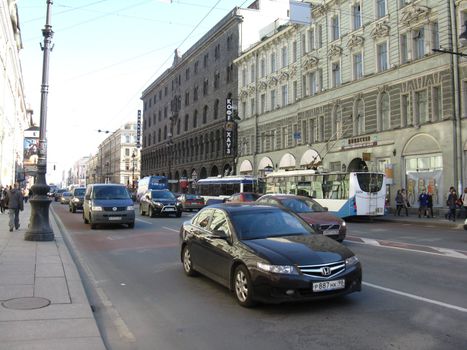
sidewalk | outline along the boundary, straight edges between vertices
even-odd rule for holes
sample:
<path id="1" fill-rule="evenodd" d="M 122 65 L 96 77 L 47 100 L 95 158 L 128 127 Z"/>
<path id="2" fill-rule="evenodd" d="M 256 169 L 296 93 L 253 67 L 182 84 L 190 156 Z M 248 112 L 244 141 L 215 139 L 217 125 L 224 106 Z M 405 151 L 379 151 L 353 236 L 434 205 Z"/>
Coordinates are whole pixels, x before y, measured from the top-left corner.
<path id="1" fill-rule="evenodd" d="M 455 222 L 446 220 L 443 213 L 436 214 L 435 212 L 435 217 L 431 218 L 427 218 L 423 217 L 419 218 L 417 213 L 413 213 L 409 213 L 409 216 L 402 215 L 400 216 L 396 216 L 392 213 L 389 213 L 381 217 L 376 217 L 372 219 L 375 221 L 389 221 L 402 223 L 413 224 L 418 224 L 436 226 L 450 228 L 455 228 L 463 230 L 464 220 L 463 218 L 458 218 Z"/>
<path id="2" fill-rule="evenodd" d="M 49 221 L 55 236 L 55 242 L 33 242 L 23 240 L 32 213 L 29 201 L 20 215 L 20 228 L 9 233 L 8 214 L 0 214 L 0 349 L 14 350 L 19 349 L 76 350 L 81 349 L 106 350 L 98 329 L 77 268 L 71 257 L 58 226 L 50 212 Z"/>

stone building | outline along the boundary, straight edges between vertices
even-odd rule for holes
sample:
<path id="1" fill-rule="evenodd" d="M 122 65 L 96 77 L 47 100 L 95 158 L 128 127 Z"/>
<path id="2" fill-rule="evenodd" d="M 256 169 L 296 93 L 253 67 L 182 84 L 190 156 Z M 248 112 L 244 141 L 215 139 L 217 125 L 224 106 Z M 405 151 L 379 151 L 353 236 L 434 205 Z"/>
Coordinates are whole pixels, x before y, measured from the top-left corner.
<path id="1" fill-rule="evenodd" d="M 197 179 L 220 175 L 233 174 L 235 170 L 235 143 L 230 143 L 226 133 L 226 118 L 227 100 L 235 104 L 237 100 L 237 74 L 233 61 L 241 51 L 260 39 L 260 29 L 271 23 L 272 18 L 276 19 L 276 25 L 287 19 L 289 2 L 285 0 L 257 0 L 246 8 L 236 8 L 231 11 L 186 52 L 181 56 L 175 51 L 173 65 L 143 91 L 141 98 L 144 102 L 143 119 L 142 161 L 141 166 L 142 176 L 153 175 L 167 175 L 173 190 L 181 191 L 179 179 L 186 179 L 192 188 Z"/>
<path id="2" fill-rule="evenodd" d="M 8 0 L 0 0 L 0 65 L 1 69 L 0 78 L 0 186 L 11 185 L 16 181 L 24 180 L 23 157 L 23 131 L 29 127 L 30 115 L 33 112 L 27 110 L 24 92 L 24 84 L 20 61 L 19 53 L 22 48 L 22 43 L 17 6 L 16 1 Z"/>
<path id="3" fill-rule="evenodd" d="M 140 173 L 139 169 L 140 157 L 140 153 L 137 147 L 137 139 L 136 122 L 126 124 L 112 133 L 99 145 L 97 154 L 89 158 L 86 169 L 86 179 L 88 184 L 93 183 L 119 183 L 131 187 L 139 179 Z"/>
<path id="4" fill-rule="evenodd" d="M 467 1 L 415 0 L 326 0 L 312 7 L 312 25 L 289 24 L 243 53 L 235 62 L 239 77 L 239 105 L 238 144 L 239 150 L 238 173 L 264 175 L 265 170 L 312 168 L 318 165 L 330 170 L 374 170 L 386 172 L 388 176 L 388 194 L 392 204 L 398 188 L 407 188 L 413 206 L 418 206 L 417 197 L 423 188 L 433 193 L 435 207 L 444 206 L 446 194 L 450 186 L 462 187 L 466 180 L 465 156 L 467 107 L 465 103 L 467 91 L 466 60 L 458 55 L 464 48 L 458 38 L 464 30 L 467 8 Z"/>

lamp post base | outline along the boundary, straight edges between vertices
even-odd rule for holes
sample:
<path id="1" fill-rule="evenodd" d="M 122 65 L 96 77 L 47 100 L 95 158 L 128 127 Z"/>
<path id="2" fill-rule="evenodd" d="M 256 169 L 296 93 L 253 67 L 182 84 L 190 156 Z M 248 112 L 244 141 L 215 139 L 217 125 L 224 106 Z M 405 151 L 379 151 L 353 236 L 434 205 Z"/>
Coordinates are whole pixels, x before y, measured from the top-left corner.
<path id="1" fill-rule="evenodd" d="M 28 241 L 54 241 L 54 234 L 49 224 L 49 208 L 51 201 L 47 196 L 42 196 L 38 195 L 31 199 L 30 198 L 31 208 L 31 214 L 29 226 L 27 231 L 25 234 L 24 239 Z"/>

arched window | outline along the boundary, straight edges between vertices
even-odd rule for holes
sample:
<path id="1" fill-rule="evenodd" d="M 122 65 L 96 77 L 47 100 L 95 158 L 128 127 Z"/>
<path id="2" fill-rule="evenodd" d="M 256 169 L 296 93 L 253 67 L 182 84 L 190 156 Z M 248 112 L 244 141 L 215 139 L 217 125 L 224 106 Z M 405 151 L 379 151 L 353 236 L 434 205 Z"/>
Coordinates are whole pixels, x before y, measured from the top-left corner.
<path id="1" fill-rule="evenodd" d="M 205 105 L 203 111 L 203 124 L 206 124 L 207 122 L 208 107 L 209 106 Z"/>
<path id="2" fill-rule="evenodd" d="M 188 114 L 185 115 L 184 130 L 185 132 L 189 130 L 188 129 L 189 118 Z"/>
<path id="3" fill-rule="evenodd" d="M 213 116 L 215 120 L 216 119 L 218 118 L 219 110 L 219 99 L 216 99 L 214 103 L 214 109 L 213 114 L 214 112 Z"/>
<path id="4" fill-rule="evenodd" d="M 197 123 L 198 111 L 196 110 L 194 111 L 193 122 L 193 128 L 196 128 L 197 127 Z"/>

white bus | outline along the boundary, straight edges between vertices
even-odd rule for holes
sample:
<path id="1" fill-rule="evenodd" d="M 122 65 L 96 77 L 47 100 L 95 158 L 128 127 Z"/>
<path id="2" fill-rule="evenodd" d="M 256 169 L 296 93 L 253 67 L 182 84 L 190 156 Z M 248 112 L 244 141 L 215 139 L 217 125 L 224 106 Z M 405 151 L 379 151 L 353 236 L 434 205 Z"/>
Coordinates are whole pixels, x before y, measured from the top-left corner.
<path id="1" fill-rule="evenodd" d="M 386 179 L 385 174 L 374 172 L 320 172 L 313 170 L 295 170 L 293 171 L 280 171 L 267 174 L 266 183 L 266 193 L 284 193 L 302 195 L 312 197 L 318 202 L 330 211 L 343 218 L 353 216 L 375 216 L 384 215 L 385 211 L 386 191 Z"/>
<path id="2" fill-rule="evenodd" d="M 213 198 L 224 199 L 235 193 L 252 192 L 263 194 L 265 188 L 264 179 L 248 175 L 233 175 L 235 176 L 214 177 L 210 177 L 198 180 L 196 184 L 197 190 L 196 192 L 207 200 Z"/>

